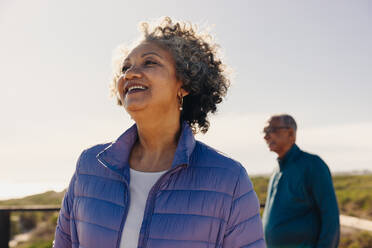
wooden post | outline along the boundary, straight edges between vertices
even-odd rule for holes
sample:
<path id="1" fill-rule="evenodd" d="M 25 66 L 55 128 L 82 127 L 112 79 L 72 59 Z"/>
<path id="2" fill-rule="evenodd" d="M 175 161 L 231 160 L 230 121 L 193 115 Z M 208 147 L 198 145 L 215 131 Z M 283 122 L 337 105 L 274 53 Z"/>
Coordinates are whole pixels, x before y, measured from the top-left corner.
<path id="1" fill-rule="evenodd" d="M 0 247 L 3 248 L 7 248 L 9 247 L 10 231 L 10 212 L 8 211 L 0 211 Z"/>

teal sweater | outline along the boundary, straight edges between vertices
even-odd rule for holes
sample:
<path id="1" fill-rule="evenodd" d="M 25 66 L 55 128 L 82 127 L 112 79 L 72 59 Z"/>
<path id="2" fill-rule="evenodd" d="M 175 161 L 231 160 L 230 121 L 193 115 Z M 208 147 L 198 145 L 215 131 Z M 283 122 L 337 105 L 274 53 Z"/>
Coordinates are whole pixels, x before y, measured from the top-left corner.
<path id="1" fill-rule="evenodd" d="M 268 248 L 291 247 L 325 247 L 330 248 L 338 246 L 340 230 L 339 227 L 339 213 L 331 176 L 330 172 L 327 166 L 320 157 L 301 151 L 295 143 L 282 159 L 278 159 L 279 165 L 275 170 L 270 180 L 267 195 L 266 204 L 263 216 L 263 222 L 266 242 Z"/>

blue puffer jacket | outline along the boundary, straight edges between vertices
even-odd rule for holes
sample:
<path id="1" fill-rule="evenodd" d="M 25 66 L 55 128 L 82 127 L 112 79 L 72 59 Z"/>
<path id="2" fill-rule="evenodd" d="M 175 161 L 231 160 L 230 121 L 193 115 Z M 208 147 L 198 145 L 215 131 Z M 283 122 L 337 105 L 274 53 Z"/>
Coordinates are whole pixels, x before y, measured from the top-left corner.
<path id="1" fill-rule="evenodd" d="M 183 124 L 181 134 L 171 169 L 160 178 L 151 190 L 148 197 L 139 239 L 138 248 L 152 247 L 161 248 L 203 248 L 222 247 L 226 248 L 245 247 L 265 247 L 261 220 L 259 214 L 259 202 L 244 168 L 237 162 L 223 155 L 195 139 L 190 128 L 187 124 Z M 94 248 L 119 247 L 121 235 L 124 226 L 130 200 L 129 189 L 129 165 L 128 160 L 131 149 L 137 138 L 137 128 L 135 124 L 113 143 L 98 145 L 84 151 L 79 158 L 76 170 L 63 201 L 57 225 L 54 247 L 58 248 L 73 247 Z"/>

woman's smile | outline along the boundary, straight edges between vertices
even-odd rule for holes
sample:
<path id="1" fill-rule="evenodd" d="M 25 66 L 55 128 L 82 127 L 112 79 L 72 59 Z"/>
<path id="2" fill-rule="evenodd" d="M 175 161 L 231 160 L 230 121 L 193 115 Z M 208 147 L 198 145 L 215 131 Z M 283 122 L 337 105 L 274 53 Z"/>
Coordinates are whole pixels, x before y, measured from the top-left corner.
<path id="1" fill-rule="evenodd" d="M 144 92 L 142 91 L 147 90 L 145 87 L 141 86 L 132 86 L 127 90 L 127 94 L 130 94 L 138 92 Z"/>
<path id="2" fill-rule="evenodd" d="M 148 87 L 140 83 L 136 82 L 129 82 L 125 85 L 124 92 L 125 97 L 130 94 L 138 93 L 139 92 L 143 92 L 149 89 Z"/>

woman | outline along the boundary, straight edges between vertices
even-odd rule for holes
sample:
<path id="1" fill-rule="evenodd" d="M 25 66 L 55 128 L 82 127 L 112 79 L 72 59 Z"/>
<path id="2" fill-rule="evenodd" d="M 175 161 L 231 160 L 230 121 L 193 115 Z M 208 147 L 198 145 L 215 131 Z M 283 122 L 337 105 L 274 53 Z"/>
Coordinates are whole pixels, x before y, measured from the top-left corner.
<path id="1" fill-rule="evenodd" d="M 216 112 L 216 105 L 221 102 L 230 83 L 224 75 L 223 63 L 216 57 L 216 47 L 211 44 L 208 37 L 199 34 L 189 25 L 182 23 L 173 23 L 170 18 L 164 18 L 161 24 L 151 29 L 148 24 L 142 24 L 144 36 L 143 40 L 127 54 L 120 67 L 115 73 L 113 91 L 118 98 L 118 104 L 123 106 L 136 123 L 113 143 L 97 145 L 84 151 L 79 158 L 76 170 L 64 199 L 57 226 L 54 247 L 118 247 L 122 248 L 145 247 L 176 247 L 180 248 L 207 247 L 264 247 L 262 226 L 259 214 L 259 202 L 244 168 L 236 162 L 193 138 L 196 131 L 207 132 L 209 125 L 206 114 Z"/>

